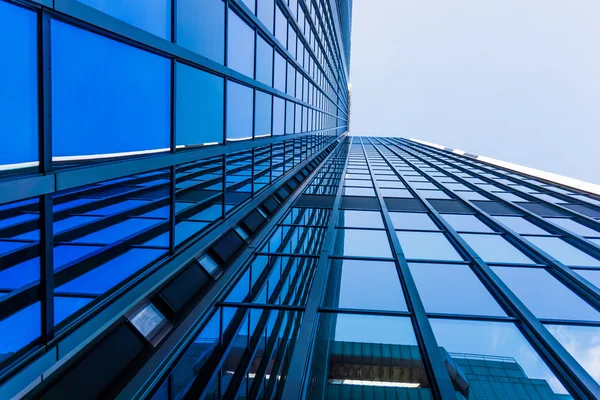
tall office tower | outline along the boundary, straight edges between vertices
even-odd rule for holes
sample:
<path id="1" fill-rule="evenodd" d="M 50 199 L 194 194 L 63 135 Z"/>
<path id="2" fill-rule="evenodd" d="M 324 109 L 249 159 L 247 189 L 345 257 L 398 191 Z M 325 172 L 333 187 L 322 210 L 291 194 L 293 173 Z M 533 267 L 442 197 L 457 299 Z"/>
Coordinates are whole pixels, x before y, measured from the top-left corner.
<path id="1" fill-rule="evenodd" d="M 0 1 L 0 34 L 1 64 L 0 201 L 0 398 L 86 399 L 91 398 L 148 399 L 278 398 L 291 399 L 600 399 L 600 199 L 591 193 L 484 162 L 478 157 L 399 138 L 347 137 L 347 86 L 351 3 L 339 0 L 232 0 Z"/>
<path id="2" fill-rule="evenodd" d="M 248 258 L 258 237 L 264 237 L 305 180 L 336 147 L 339 137 L 347 131 L 351 0 L 0 0 L 0 325 L 0 400 L 16 397 L 75 399 L 127 396 L 137 384 L 142 397 L 158 388 L 189 348 L 208 358 L 212 342 L 195 338 L 226 289 L 237 277 L 239 266 L 230 264 Z M 193 376 L 202 367 L 186 355 L 190 370 L 177 374 Z M 141 376 L 157 378 L 140 385 Z"/>

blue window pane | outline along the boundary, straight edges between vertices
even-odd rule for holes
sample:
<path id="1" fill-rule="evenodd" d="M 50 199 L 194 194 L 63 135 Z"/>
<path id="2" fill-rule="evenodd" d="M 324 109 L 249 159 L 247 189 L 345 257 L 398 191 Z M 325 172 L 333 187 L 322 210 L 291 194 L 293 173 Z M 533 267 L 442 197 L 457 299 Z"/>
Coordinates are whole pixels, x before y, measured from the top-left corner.
<path id="1" fill-rule="evenodd" d="M 576 270 L 577 274 L 581 275 L 584 278 L 597 287 L 600 288 L 600 270 Z"/>
<path id="2" fill-rule="evenodd" d="M 395 229 L 405 229 L 428 230 L 440 230 L 426 213 L 412 213 L 394 212 L 390 212 L 389 214 Z"/>
<path id="3" fill-rule="evenodd" d="M 177 63 L 176 68 L 176 145 L 185 146 L 212 143 L 223 143 L 224 87 L 224 82 L 222 78 L 186 65 Z"/>
<path id="4" fill-rule="evenodd" d="M 63 285 L 56 288 L 56 294 L 69 293 L 94 294 L 99 295 L 105 292 L 129 277 L 136 272 L 147 265 L 158 257 L 166 252 L 162 250 L 146 249 L 133 249 L 128 252 Z"/>
<path id="5" fill-rule="evenodd" d="M 274 27 L 274 6 L 275 0 L 258 0 L 258 5 L 257 16 L 272 34 L 273 33 Z"/>
<path id="6" fill-rule="evenodd" d="M 271 95 L 257 90 L 256 92 L 255 105 L 256 109 L 255 116 L 255 137 L 264 136 L 271 136 L 271 121 L 272 99 Z"/>
<path id="7" fill-rule="evenodd" d="M 494 231 L 479 219 L 473 215 L 451 214 L 444 214 L 443 217 L 452 227 L 455 230 L 459 232 L 492 232 Z"/>
<path id="8" fill-rule="evenodd" d="M 86 4 L 123 21 L 161 37 L 170 40 L 171 3 L 171 0 L 145 0 L 143 3 L 138 0 L 121 0 L 117 1 L 109 0 L 77 0 L 82 3 Z"/>
<path id="9" fill-rule="evenodd" d="M 338 229 L 336 233 L 336 239 L 334 248 L 334 252 L 339 255 L 352 256 L 387 257 L 392 257 L 392 255 L 387 234 L 384 230 L 367 230 L 345 229 Z"/>
<path id="10" fill-rule="evenodd" d="M 299 133 L 301 132 L 302 114 L 302 106 L 298 104 L 295 108 L 295 133 Z"/>
<path id="11" fill-rule="evenodd" d="M 3 132 L 0 136 L 0 165 L 27 163 L 38 161 L 38 123 L 37 38 L 37 14 L 5 2 L 0 2 L 0 36 L 4 39 L 0 40 L 0 51 L 3 55 L 0 65 L 0 118 Z"/>
<path id="12" fill-rule="evenodd" d="M 163 149 L 169 149 L 170 121 L 170 64 L 169 60 L 58 21 L 52 20 L 52 113 L 53 157 L 78 156 L 92 156 L 101 154 Z"/>
<path id="13" fill-rule="evenodd" d="M 273 112 L 273 135 L 283 135 L 285 128 L 285 100 L 278 97 L 274 97 Z"/>
<path id="14" fill-rule="evenodd" d="M 275 51 L 274 68 L 274 88 L 282 92 L 285 92 L 286 78 L 286 62 L 283 56 L 281 56 L 279 52 Z"/>
<path id="15" fill-rule="evenodd" d="M 286 46 L 287 42 L 287 31 L 288 25 L 287 20 L 278 5 L 275 9 L 275 37 L 282 45 Z"/>
<path id="16" fill-rule="evenodd" d="M 177 0 L 177 32 L 176 36 L 178 44 L 212 60 L 222 64 L 224 63 L 224 43 L 225 39 L 224 24 L 224 16 L 225 8 L 223 0 Z"/>
<path id="17" fill-rule="evenodd" d="M 16 352 L 39 337 L 41 333 L 41 324 L 40 303 L 36 303 L 19 311 L 0 322 L 0 337 L 3 337 L 0 341 L 0 357 Z"/>
<path id="18" fill-rule="evenodd" d="M 266 42 L 260 35 L 257 35 L 257 51 L 256 74 L 256 80 L 265 84 L 272 87 L 273 73 L 273 47 Z"/>
<path id="19" fill-rule="evenodd" d="M 233 11 L 229 9 L 228 16 L 228 55 L 227 60 L 229 67 L 241 73 L 250 77 L 254 77 L 254 46 L 255 34 L 253 29 L 249 26 Z"/>
<path id="20" fill-rule="evenodd" d="M 290 101 L 286 101 L 286 114 L 285 133 L 288 134 L 293 134 L 294 132 L 294 115 L 295 117 L 294 108 L 295 104 L 294 103 Z"/>
<path id="21" fill-rule="evenodd" d="M 544 398 L 555 398 L 550 392 L 566 394 L 566 391 L 539 356 L 522 335 L 517 327 L 512 323 L 434 319 L 429 319 L 443 358 L 452 358 L 447 361 L 452 363 L 462 370 L 466 368 L 474 373 L 480 369 L 482 375 L 492 376 L 496 382 L 498 378 L 492 369 L 501 369 L 505 380 L 507 375 L 513 378 L 519 378 L 540 379 L 536 383 L 537 389 L 531 388 L 536 398 L 540 397 L 537 393 L 545 393 Z M 464 397 L 469 398 L 477 398 L 477 386 L 470 385 Z"/>
<path id="22" fill-rule="evenodd" d="M 462 261 L 462 258 L 442 233 L 430 232 L 407 232 L 397 231 L 396 233 L 403 251 L 406 258 L 411 259 L 424 259 L 439 260 Z"/>
<path id="23" fill-rule="evenodd" d="M 597 231 L 579 223 L 571 219 L 563 218 L 547 218 L 547 220 L 572 232 L 582 236 L 589 237 L 600 237 L 600 232 Z"/>
<path id="24" fill-rule="evenodd" d="M 227 81 L 227 139 L 239 140 L 252 138 L 253 110 L 253 89 L 236 83 L 231 81 Z"/>
<path id="25" fill-rule="evenodd" d="M 338 260 L 332 260 L 329 285 L 332 294 L 337 292 L 335 288 L 339 288 L 339 295 L 326 298 L 327 306 L 343 308 L 358 309 L 383 310 L 408 311 L 403 294 L 395 263 L 378 261 Z"/>
<path id="26" fill-rule="evenodd" d="M 598 367 L 598 360 L 597 356 L 599 349 L 599 341 L 600 329 L 596 327 L 553 325 L 545 325 L 549 331 L 564 347 L 587 372 L 600 384 L 600 370 Z"/>
<path id="27" fill-rule="evenodd" d="M 555 319 L 587 320 L 600 321 L 600 314 L 588 304 L 567 288 L 544 269 L 536 268 L 493 267 L 494 272 L 499 276 L 509 288 L 538 318 Z"/>
<path id="28" fill-rule="evenodd" d="M 60 297 L 55 297 L 54 302 L 55 310 L 54 322 L 56 326 L 58 324 L 91 302 L 93 300 L 90 298 L 82 298 Z"/>
<path id="29" fill-rule="evenodd" d="M 417 346 L 417 342 L 414 333 L 410 319 L 406 317 L 389 317 L 362 315 L 342 314 L 338 314 L 336 319 L 334 340 L 359 343 L 398 344 Z"/>
<path id="30" fill-rule="evenodd" d="M 411 273 L 417 285 L 418 291 L 427 312 L 438 313 L 496 316 L 505 316 L 505 313 L 468 266 L 464 265 L 409 263 Z"/>
<path id="31" fill-rule="evenodd" d="M 527 237 L 528 240 L 562 263 L 567 265 L 584 266 L 600 266 L 600 261 L 585 253 L 559 238 L 555 237 Z"/>
<path id="32" fill-rule="evenodd" d="M 525 219 L 521 217 L 499 216 L 494 216 L 494 218 L 511 229 L 520 234 L 540 234 L 544 235 L 549 233 L 542 229 Z"/>
<path id="33" fill-rule="evenodd" d="M 338 222 L 338 226 L 353 227 L 380 228 L 384 228 L 383 220 L 379 211 L 348 210 L 341 210 Z"/>
<path id="34" fill-rule="evenodd" d="M 533 264 L 534 262 L 528 257 L 499 235 L 488 235 L 466 234 L 460 234 L 463 238 L 472 249 L 486 262 L 513 263 Z"/>
<path id="35" fill-rule="evenodd" d="M 289 61 L 287 64 L 287 80 L 286 93 L 292 96 L 295 96 L 295 79 L 296 71 L 292 64 Z"/>

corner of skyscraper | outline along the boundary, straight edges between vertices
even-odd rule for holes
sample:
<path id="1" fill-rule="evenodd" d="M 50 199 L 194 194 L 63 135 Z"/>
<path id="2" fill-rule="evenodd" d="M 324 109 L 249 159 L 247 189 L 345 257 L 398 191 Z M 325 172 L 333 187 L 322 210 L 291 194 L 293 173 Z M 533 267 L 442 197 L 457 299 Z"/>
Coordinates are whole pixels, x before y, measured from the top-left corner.
<path id="1" fill-rule="evenodd" d="M 3 122 L 0 134 L 0 399 L 398 399 L 600 399 L 600 193 L 596 186 L 413 139 L 349 135 L 352 0 L 0 0 L 0 116 Z"/>

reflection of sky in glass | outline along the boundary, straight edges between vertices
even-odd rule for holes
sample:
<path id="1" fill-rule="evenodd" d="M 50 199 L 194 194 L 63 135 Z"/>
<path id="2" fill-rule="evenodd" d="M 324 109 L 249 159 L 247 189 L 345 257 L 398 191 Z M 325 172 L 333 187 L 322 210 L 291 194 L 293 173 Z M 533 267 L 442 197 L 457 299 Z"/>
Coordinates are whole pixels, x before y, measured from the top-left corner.
<path id="1" fill-rule="evenodd" d="M 409 266 L 425 308 L 427 312 L 438 313 L 463 314 L 506 316 L 504 312 L 467 265 L 434 264 L 427 264 L 411 263 Z"/>
<path id="2" fill-rule="evenodd" d="M 390 212 L 389 214 L 392 221 L 395 229 L 405 229 L 428 230 L 440 230 L 426 213 L 410 213 L 394 212 Z"/>
<path id="3" fill-rule="evenodd" d="M 449 352 L 483 355 L 511 357 L 515 359 L 529 378 L 545 379 L 556 393 L 567 393 L 564 388 L 521 334 L 514 324 L 510 323 L 494 322 L 429 319 L 439 346 L 444 348 Z"/>
<path id="4" fill-rule="evenodd" d="M 337 260 L 332 263 L 332 274 L 338 273 L 341 266 L 341 276 L 338 275 L 340 284 L 339 307 L 361 309 L 407 311 L 407 309 L 400 283 L 395 263 L 391 262 L 347 260 Z"/>
<path id="5" fill-rule="evenodd" d="M 405 232 L 397 231 L 396 233 L 400 242 L 403 251 L 406 258 L 411 259 L 424 259 L 441 260 L 462 261 L 462 258 L 442 233 L 430 232 Z"/>
<path id="6" fill-rule="evenodd" d="M 387 257 L 392 257 L 387 234 L 384 230 L 367 230 L 345 229 L 337 229 L 337 236 L 336 245 L 342 246 L 342 249 L 337 249 L 341 255 L 354 256 Z"/>
<path id="7" fill-rule="evenodd" d="M 486 262 L 495 262 L 518 263 L 532 264 L 534 262 L 526 256 L 507 241 L 501 236 L 495 235 L 460 234 L 469 246 Z"/>
<path id="8" fill-rule="evenodd" d="M 494 272 L 499 275 L 504 282 L 534 314 L 537 318 L 583 320 L 600 321 L 600 315 L 597 311 L 561 283 L 544 269 L 537 268 L 493 267 Z"/>
<path id="9" fill-rule="evenodd" d="M 521 217 L 503 216 L 494 216 L 494 218 L 512 230 L 520 234 L 547 234 L 549 233 L 542 229 L 530 222 Z"/>
<path id="10" fill-rule="evenodd" d="M 599 288 L 600 288 L 600 271 L 596 270 L 575 270 L 576 273 L 580 275 L 594 285 Z"/>
<path id="11" fill-rule="evenodd" d="M 555 325 L 545 325 L 550 332 L 577 361 L 599 384 L 600 382 L 600 329 L 596 327 L 570 326 Z"/>
<path id="12" fill-rule="evenodd" d="M 390 344 L 394 344 L 417 345 L 417 343 L 409 317 L 395 317 L 381 316 L 338 314 L 336 317 L 336 327 L 334 340 L 339 341 Z"/>
<path id="13" fill-rule="evenodd" d="M 338 224 L 339 226 L 354 227 L 380 228 L 384 228 L 382 217 L 380 212 L 376 211 L 350 210 L 341 210 L 340 213 L 340 218 Z"/>
<path id="14" fill-rule="evenodd" d="M 594 266 L 600 266 L 600 261 L 594 258 L 559 238 L 553 237 L 527 237 L 528 240 L 561 262 L 567 265 Z"/>
<path id="15" fill-rule="evenodd" d="M 455 214 L 445 214 L 441 216 L 451 225 L 453 229 L 457 231 L 470 232 L 493 232 L 492 229 L 485 224 L 479 219 L 473 215 Z"/>

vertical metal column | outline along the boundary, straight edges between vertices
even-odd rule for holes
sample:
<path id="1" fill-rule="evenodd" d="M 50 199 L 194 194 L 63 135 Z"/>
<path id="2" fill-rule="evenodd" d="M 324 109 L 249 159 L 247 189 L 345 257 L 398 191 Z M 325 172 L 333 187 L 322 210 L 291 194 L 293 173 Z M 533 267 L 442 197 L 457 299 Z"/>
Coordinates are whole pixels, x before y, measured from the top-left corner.
<path id="1" fill-rule="evenodd" d="M 39 119 L 39 149 L 40 173 L 45 174 L 52 172 L 52 103 L 51 80 L 51 16 L 43 7 L 38 16 L 38 67 L 39 107 L 38 111 Z M 54 337 L 54 279 L 53 246 L 53 197 L 50 193 L 40 197 L 39 211 L 40 233 L 40 273 L 41 331 L 41 337 L 44 344 Z"/>

